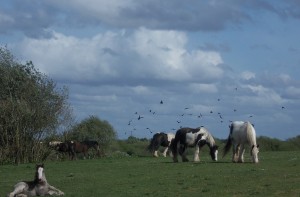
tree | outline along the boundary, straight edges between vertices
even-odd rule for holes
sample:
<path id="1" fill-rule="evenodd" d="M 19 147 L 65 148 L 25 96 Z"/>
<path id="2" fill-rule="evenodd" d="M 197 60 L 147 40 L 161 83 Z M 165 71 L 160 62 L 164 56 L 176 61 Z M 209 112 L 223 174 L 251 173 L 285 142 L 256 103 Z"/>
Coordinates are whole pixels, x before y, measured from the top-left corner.
<path id="1" fill-rule="evenodd" d="M 55 133 L 58 127 L 70 120 L 71 114 L 70 105 L 67 103 L 68 95 L 67 87 L 57 88 L 56 83 L 45 75 L 36 70 L 32 62 L 30 61 L 23 64 L 19 63 L 7 48 L 0 47 L 0 134 L 0 159 L 1 163 L 6 162 L 22 163 L 25 162 L 33 162 L 39 160 L 43 152 L 41 140 L 50 135 Z"/>
<path id="2" fill-rule="evenodd" d="M 105 149 L 109 147 L 116 138 L 117 137 L 116 133 L 114 129 L 109 123 L 108 121 L 102 120 L 95 116 L 90 116 L 90 117 L 83 120 L 78 124 L 73 127 L 72 131 L 71 131 L 65 135 L 67 135 L 67 139 L 72 140 L 82 141 L 85 140 L 95 140 L 98 142 L 102 149 Z"/>

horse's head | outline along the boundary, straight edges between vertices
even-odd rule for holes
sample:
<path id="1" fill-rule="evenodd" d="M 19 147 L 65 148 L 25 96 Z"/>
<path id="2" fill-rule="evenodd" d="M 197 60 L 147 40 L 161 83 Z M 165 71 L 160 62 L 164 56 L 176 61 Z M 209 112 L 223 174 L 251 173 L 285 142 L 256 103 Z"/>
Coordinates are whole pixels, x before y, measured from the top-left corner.
<path id="1" fill-rule="evenodd" d="M 45 181 L 44 168 L 44 164 L 37 164 L 36 167 L 36 171 L 35 180 L 40 183 Z"/>
<path id="2" fill-rule="evenodd" d="M 216 145 L 212 145 L 214 146 L 210 147 L 210 154 L 213 161 L 217 161 L 218 159 L 217 155 L 218 157 L 218 146 Z"/>
<path id="3" fill-rule="evenodd" d="M 259 161 L 258 160 L 259 146 L 260 145 L 252 145 L 251 152 L 252 160 L 254 163 L 258 163 Z"/>

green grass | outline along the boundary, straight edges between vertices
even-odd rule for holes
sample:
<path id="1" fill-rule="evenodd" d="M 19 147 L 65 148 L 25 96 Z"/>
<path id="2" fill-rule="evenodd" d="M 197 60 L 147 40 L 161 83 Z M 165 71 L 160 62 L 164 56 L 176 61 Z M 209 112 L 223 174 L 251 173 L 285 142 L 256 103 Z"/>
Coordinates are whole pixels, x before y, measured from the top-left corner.
<path id="1" fill-rule="evenodd" d="M 201 158 L 202 162 L 198 163 L 189 162 L 187 163 L 173 163 L 170 157 L 166 158 L 138 157 L 108 158 L 89 160 L 46 162 L 45 164 L 46 176 L 49 183 L 65 192 L 66 196 L 80 196 L 84 197 L 99 196 L 211 196 L 281 196 L 300 196 L 300 151 L 286 152 L 264 152 L 260 153 L 260 163 L 255 165 L 251 163 L 237 164 L 231 163 L 229 155 L 218 162 L 212 162 L 206 152 L 202 154 Z M 13 185 L 19 180 L 32 180 L 34 171 L 34 164 L 23 164 L 18 166 L 6 165 L 0 167 L 0 197 L 4 196 L 11 190 Z M 245 160 L 249 161 L 248 156 Z"/>

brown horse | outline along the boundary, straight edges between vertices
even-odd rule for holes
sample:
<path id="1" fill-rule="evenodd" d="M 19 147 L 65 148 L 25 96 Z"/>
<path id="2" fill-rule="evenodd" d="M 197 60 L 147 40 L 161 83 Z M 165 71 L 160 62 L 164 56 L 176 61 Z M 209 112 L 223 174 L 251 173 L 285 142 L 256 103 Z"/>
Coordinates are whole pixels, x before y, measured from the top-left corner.
<path id="1" fill-rule="evenodd" d="M 84 156 L 85 159 L 88 155 L 88 151 L 90 148 L 94 148 L 96 151 L 98 156 L 100 156 L 100 150 L 99 145 L 97 141 L 91 141 L 87 140 L 85 141 L 80 142 L 74 141 L 67 141 L 63 143 L 59 144 L 57 150 L 60 152 L 67 152 L 69 155 L 70 159 L 72 159 L 72 160 L 76 159 L 76 153 L 82 153 Z"/>

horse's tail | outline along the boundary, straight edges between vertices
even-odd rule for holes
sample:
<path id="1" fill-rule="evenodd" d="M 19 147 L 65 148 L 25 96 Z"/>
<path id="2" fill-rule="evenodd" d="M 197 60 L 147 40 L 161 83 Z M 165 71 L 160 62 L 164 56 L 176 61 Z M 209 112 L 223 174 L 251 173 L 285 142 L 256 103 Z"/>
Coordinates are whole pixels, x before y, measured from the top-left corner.
<path id="1" fill-rule="evenodd" d="M 173 138 L 170 143 L 170 146 L 169 146 L 173 155 L 178 153 L 177 152 L 177 150 L 178 152 L 177 147 L 178 140 L 175 138 Z"/>
<path id="2" fill-rule="evenodd" d="M 228 152 L 230 149 L 232 145 L 232 141 L 231 136 L 233 128 L 233 125 L 231 125 L 230 128 L 230 133 L 227 140 L 226 144 L 223 150 L 223 159 L 224 157 Z"/>

